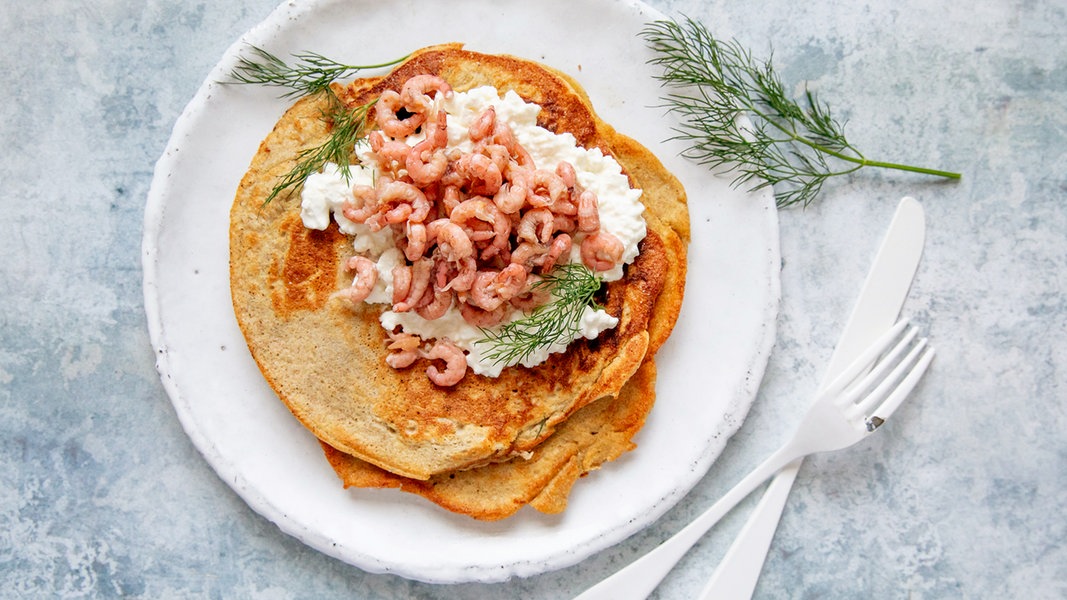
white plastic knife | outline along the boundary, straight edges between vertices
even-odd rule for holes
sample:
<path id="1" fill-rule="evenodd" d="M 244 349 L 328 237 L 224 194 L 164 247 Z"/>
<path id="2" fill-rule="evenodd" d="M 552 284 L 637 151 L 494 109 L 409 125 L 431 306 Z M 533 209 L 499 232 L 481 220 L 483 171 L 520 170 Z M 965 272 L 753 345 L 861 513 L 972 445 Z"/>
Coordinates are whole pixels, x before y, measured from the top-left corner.
<path id="1" fill-rule="evenodd" d="M 925 215 L 919 202 L 909 196 L 901 200 L 855 305 L 831 358 L 820 387 L 825 387 L 857 356 L 895 323 L 910 288 L 922 253 L 925 237 Z M 802 461 L 798 460 L 781 471 L 774 479 L 702 592 L 700 600 L 730 600 L 751 598 L 789 493 Z"/>

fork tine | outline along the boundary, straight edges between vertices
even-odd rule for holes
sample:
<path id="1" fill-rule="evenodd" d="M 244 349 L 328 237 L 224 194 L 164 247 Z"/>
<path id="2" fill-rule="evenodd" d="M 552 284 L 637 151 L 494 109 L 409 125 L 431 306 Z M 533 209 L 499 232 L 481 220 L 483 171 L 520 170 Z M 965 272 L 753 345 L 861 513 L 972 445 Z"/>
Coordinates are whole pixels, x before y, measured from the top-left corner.
<path id="1" fill-rule="evenodd" d="M 896 362 L 896 356 L 904 350 L 906 346 L 903 342 L 893 349 L 894 356 L 889 356 L 879 364 L 881 372 L 885 372 L 889 367 L 895 365 L 891 374 L 880 379 L 868 378 L 871 382 L 863 381 L 867 384 L 866 388 L 860 389 L 859 393 L 871 388 L 876 380 L 879 384 L 845 413 L 848 419 L 859 419 L 870 415 L 872 409 L 886 400 L 897 384 L 903 379 L 905 374 L 917 361 L 920 353 L 926 346 L 926 337 L 914 345 L 903 360 Z M 910 343 L 911 335 L 904 342 Z"/>
<path id="2" fill-rule="evenodd" d="M 887 380 L 886 373 L 893 365 L 898 364 L 897 360 L 919 333 L 919 328 L 909 327 L 902 338 L 889 351 L 882 355 L 868 373 L 859 382 L 849 386 L 841 395 L 838 401 L 838 406 L 850 409 L 860 397 L 869 398 L 875 394 L 871 391 L 878 382 Z"/>
<path id="3" fill-rule="evenodd" d="M 901 354 L 911 346 L 914 339 L 918 333 L 918 328 L 911 327 L 893 348 L 880 357 L 877 363 L 863 379 L 843 393 L 838 405 L 847 408 L 846 413 L 851 416 L 857 411 L 853 409 L 853 405 L 860 407 L 858 412 L 863 413 L 880 398 L 885 396 L 887 382 L 894 382 L 899 379 L 904 367 L 910 364 L 915 354 L 908 355 L 903 361 L 899 360 Z M 896 365 L 896 369 L 890 376 L 886 376 L 887 372 Z M 925 344 L 925 340 L 918 343 Z M 863 399 L 857 402 L 862 397 Z"/>
<path id="4" fill-rule="evenodd" d="M 907 319 L 902 319 L 862 353 L 851 363 L 825 388 L 829 394 L 838 395 L 850 385 L 862 372 L 873 364 L 876 358 L 882 354 L 894 339 L 896 339 L 908 324 Z"/>
<path id="5" fill-rule="evenodd" d="M 933 347 L 928 347 L 922 354 L 917 363 L 891 394 L 867 419 L 868 430 L 872 431 L 892 415 L 919 382 L 931 363 L 935 352 Z"/>

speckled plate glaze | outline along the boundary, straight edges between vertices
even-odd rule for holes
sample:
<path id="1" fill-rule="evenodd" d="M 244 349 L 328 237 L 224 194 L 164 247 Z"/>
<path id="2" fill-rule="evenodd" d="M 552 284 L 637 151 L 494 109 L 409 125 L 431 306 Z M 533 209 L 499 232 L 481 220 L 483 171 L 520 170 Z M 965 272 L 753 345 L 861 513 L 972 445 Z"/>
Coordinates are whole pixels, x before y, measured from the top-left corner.
<path id="1" fill-rule="evenodd" d="M 731 187 L 730 181 L 678 157 L 681 148 L 669 142 L 671 122 L 662 110 L 647 48 L 636 35 L 646 23 L 663 15 L 633 1 L 594 0 L 419 2 L 332 1 L 286 2 L 227 51 L 178 120 L 168 146 L 157 165 L 146 209 L 143 254 L 146 313 L 160 376 L 186 432 L 214 469 L 253 509 L 310 546 L 370 572 L 386 572 L 426 582 L 498 581 L 567 567 L 622 540 L 656 520 L 698 482 L 738 428 L 755 395 L 774 340 L 779 297 L 778 221 L 770 190 L 750 194 Z M 475 51 L 512 54 L 546 63 L 575 76 L 587 90 L 600 116 L 655 151 L 688 188 L 693 234 L 685 305 L 676 331 L 659 356 L 658 400 L 634 451 L 577 483 L 565 514 L 548 517 L 528 508 L 504 522 L 482 523 L 449 513 L 419 498 L 391 490 L 343 490 L 313 437 L 297 423 L 265 382 L 251 358 L 233 315 L 228 282 L 228 213 L 236 187 L 258 145 L 287 106 L 275 89 L 219 85 L 249 43 L 282 55 L 311 50 L 345 62 L 372 64 L 405 54 L 420 46 L 459 40 Z"/>

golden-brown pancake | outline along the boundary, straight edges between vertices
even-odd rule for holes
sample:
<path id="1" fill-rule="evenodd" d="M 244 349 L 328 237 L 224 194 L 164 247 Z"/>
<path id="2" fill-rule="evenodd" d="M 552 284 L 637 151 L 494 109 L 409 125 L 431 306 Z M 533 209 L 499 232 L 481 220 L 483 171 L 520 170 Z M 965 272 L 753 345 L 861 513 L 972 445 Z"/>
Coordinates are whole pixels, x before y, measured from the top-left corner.
<path id="1" fill-rule="evenodd" d="M 631 439 L 643 425 L 655 399 L 655 368 L 653 360 L 648 360 L 623 387 L 617 398 L 606 397 L 587 405 L 570 416 L 553 435 L 536 447 L 529 456 L 469 469 L 435 475 L 425 481 L 402 477 L 345 454 L 323 443 L 326 457 L 346 487 L 393 488 L 420 495 L 453 512 L 467 515 L 480 520 L 498 520 L 510 516 L 528 503 L 543 513 L 556 514 L 565 510 L 570 489 L 577 480 L 634 447 Z"/>
<path id="2" fill-rule="evenodd" d="M 624 279 L 608 284 L 599 300 L 620 323 L 594 340 L 580 340 L 535 368 L 513 367 L 494 379 L 470 374 L 452 388 L 437 387 L 425 377 L 425 359 L 402 371 L 385 364 L 386 333 L 377 321 L 382 306 L 364 305 L 355 308 L 331 295 L 352 281 L 343 264 L 352 251 L 350 242 L 333 225 L 325 231 L 306 229 L 301 222 L 299 201 L 280 197 L 264 205 L 273 187 L 291 170 L 300 151 L 320 145 L 329 134 L 323 97 L 303 98 L 287 111 L 260 147 L 239 187 L 231 213 L 231 288 L 236 315 L 253 356 L 268 382 L 297 418 L 331 448 L 413 481 L 508 458 L 533 450 L 576 411 L 602 397 L 614 397 L 668 334 L 678 313 L 684 284 L 688 217 L 683 189 L 650 152 L 597 118 L 584 94 L 571 79 L 537 64 L 512 57 L 477 54 L 453 44 L 422 49 L 385 77 L 358 80 L 336 92 L 350 106 L 365 104 L 386 89 L 398 89 L 411 75 L 434 72 L 460 91 L 484 84 L 514 90 L 526 100 L 542 105 L 539 124 L 555 132 L 571 132 L 584 147 L 598 147 L 617 158 L 635 186 L 642 189 L 649 231 L 637 260 L 626 268 Z"/>

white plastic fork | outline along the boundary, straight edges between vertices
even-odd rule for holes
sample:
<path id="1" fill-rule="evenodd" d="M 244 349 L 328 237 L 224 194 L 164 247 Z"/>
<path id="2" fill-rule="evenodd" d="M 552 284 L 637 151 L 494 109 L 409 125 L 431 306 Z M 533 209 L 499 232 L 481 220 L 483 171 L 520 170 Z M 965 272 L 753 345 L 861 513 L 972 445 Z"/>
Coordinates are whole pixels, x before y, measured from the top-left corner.
<path id="1" fill-rule="evenodd" d="M 916 343 L 917 329 L 902 320 L 877 340 L 819 394 L 801 421 L 793 438 L 752 471 L 717 502 L 680 531 L 647 554 L 579 595 L 576 600 L 642 600 L 652 592 L 683 555 L 717 522 L 758 486 L 794 460 L 814 453 L 844 449 L 861 441 L 884 423 L 910 393 L 929 366 L 934 352 L 924 337 Z"/>

